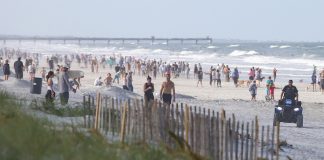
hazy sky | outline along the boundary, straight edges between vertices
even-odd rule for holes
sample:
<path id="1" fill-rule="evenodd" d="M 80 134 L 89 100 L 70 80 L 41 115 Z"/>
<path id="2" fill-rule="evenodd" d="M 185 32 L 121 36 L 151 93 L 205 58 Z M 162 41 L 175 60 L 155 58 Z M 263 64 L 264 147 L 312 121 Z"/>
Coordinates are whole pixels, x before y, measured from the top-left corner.
<path id="1" fill-rule="evenodd" d="M 194 0 L 95 0 L 0 0 L 0 34 L 28 35 L 73 36 L 110 37 L 149 37 L 153 35 L 156 37 L 204 37 L 209 36 L 215 39 L 269 40 L 304 41 L 324 41 L 324 0 Z"/>

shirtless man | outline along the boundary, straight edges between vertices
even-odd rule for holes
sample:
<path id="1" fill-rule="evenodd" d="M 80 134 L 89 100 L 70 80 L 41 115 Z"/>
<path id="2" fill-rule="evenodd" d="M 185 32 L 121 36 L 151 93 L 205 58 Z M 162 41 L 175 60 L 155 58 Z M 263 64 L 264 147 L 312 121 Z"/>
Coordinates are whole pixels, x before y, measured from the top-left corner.
<path id="1" fill-rule="evenodd" d="M 108 73 L 106 78 L 104 79 L 104 83 L 105 83 L 107 87 L 111 87 L 112 85 L 112 79 L 113 81 L 111 74 L 112 73 Z"/>
<path id="2" fill-rule="evenodd" d="M 173 94 L 173 102 L 175 102 L 175 88 L 174 84 L 170 79 L 170 73 L 166 73 L 166 81 L 162 83 L 162 85 L 160 91 L 160 97 L 163 101 L 164 104 L 168 104 L 169 106 L 171 104 L 172 96 Z M 171 92 L 172 90 L 172 94 Z"/>

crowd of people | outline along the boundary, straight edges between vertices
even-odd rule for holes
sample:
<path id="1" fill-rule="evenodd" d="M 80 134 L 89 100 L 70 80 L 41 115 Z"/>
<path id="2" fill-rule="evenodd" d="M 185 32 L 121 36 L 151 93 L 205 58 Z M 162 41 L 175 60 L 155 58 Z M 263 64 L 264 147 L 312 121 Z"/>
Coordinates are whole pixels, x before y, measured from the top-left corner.
<path id="1" fill-rule="evenodd" d="M 69 95 L 69 90 L 74 92 L 81 86 L 80 78 L 73 78 L 72 83 L 67 73 L 72 63 L 76 63 L 80 68 L 87 69 L 89 64 L 91 73 L 99 73 L 100 68 L 104 70 L 108 66 L 115 73 L 107 73 L 106 78 L 98 77 L 94 80 L 94 86 L 105 86 L 110 87 L 115 83 L 119 84 L 121 80 L 123 89 L 133 92 L 133 75 L 137 75 L 147 77 L 147 81 L 144 85 L 144 97 L 149 101 L 154 99 L 154 84 L 151 82 L 159 76 L 165 77 L 166 81 L 161 85 L 160 94 L 162 100 L 167 104 L 171 104 L 175 99 L 175 84 L 169 79 L 183 76 L 186 80 L 192 78 L 197 80 L 196 86 L 203 86 L 203 79 L 204 75 L 209 75 L 209 86 L 222 87 L 222 80 L 229 83 L 232 78 L 235 87 L 239 87 L 241 82 L 241 73 L 236 66 L 232 71 L 229 65 L 219 64 L 210 67 L 209 71 L 204 72 L 203 67 L 200 63 L 194 65 L 192 70 L 188 62 L 181 61 L 170 63 L 161 60 L 151 59 L 142 59 L 131 56 L 125 56 L 112 54 L 109 56 L 102 55 L 98 56 L 91 54 L 72 54 L 66 55 L 54 54 L 50 56 L 46 56 L 46 62 L 48 67 L 39 67 L 39 60 L 42 55 L 35 53 L 29 53 L 14 49 L 2 48 L 0 51 L 0 66 L 3 68 L 4 80 L 8 80 L 10 75 L 13 73 L 10 66 L 10 61 L 16 58 L 13 68 L 16 79 L 23 79 L 25 70 L 28 75 L 28 79 L 32 81 L 36 73 L 40 73 L 47 84 L 48 91 L 45 96 L 50 103 L 56 94 L 53 88 L 53 79 L 54 75 L 58 76 L 59 94 L 60 98 L 63 105 L 68 103 Z M 262 69 L 251 67 L 247 75 L 248 79 L 242 81 L 248 83 L 248 90 L 251 95 L 251 100 L 256 100 L 257 89 L 265 77 L 262 74 Z M 274 67 L 272 75 L 267 78 L 265 90 L 266 94 L 265 100 L 274 100 L 275 81 L 277 77 L 277 69 Z M 319 75 L 319 82 L 324 94 L 324 68 Z M 316 69 L 314 66 L 314 71 L 312 75 L 312 83 L 316 85 Z M 56 74 L 54 66 L 57 65 Z M 190 76 L 192 71 L 193 77 Z"/>

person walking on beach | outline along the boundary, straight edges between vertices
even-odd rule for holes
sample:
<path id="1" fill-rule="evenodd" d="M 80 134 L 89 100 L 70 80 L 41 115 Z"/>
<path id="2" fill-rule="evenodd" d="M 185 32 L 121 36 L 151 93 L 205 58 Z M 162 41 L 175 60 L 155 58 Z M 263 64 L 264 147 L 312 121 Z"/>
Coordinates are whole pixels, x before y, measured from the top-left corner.
<path id="1" fill-rule="evenodd" d="M 228 82 L 230 81 L 230 75 L 229 77 L 230 71 L 230 69 L 228 65 L 226 65 L 223 70 L 225 77 L 225 81 Z"/>
<path id="2" fill-rule="evenodd" d="M 221 74 L 219 68 L 216 72 L 216 75 L 217 87 L 222 87 L 221 84 Z"/>
<path id="3" fill-rule="evenodd" d="M 249 87 L 249 91 L 251 95 L 251 101 L 256 101 L 257 87 L 255 79 L 250 85 Z"/>
<path id="4" fill-rule="evenodd" d="M 274 98 L 274 94 L 273 96 L 274 92 L 274 83 L 272 79 L 271 80 L 271 76 L 269 76 L 267 81 L 266 82 L 266 94 L 265 98 L 267 101 L 275 99 Z"/>
<path id="5" fill-rule="evenodd" d="M 189 79 L 189 75 L 190 69 L 188 62 L 186 65 L 186 78 Z"/>
<path id="6" fill-rule="evenodd" d="M 198 68 L 196 63 L 194 66 L 194 78 L 196 78 L 198 74 Z"/>
<path id="7" fill-rule="evenodd" d="M 163 82 L 160 90 L 160 97 L 163 101 L 164 104 L 170 105 L 172 100 L 174 101 L 172 102 L 175 102 L 175 87 L 174 83 L 170 80 L 171 77 L 170 73 L 166 73 L 166 81 Z M 173 96 L 173 99 L 172 98 Z"/>
<path id="8" fill-rule="evenodd" d="M 209 82 L 210 86 L 212 86 L 213 78 L 212 74 L 213 72 L 213 66 L 211 66 L 210 69 L 209 74 L 208 72 L 209 76 Z"/>
<path id="9" fill-rule="evenodd" d="M 198 77 L 197 86 L 197 88 L 200 82 L 201 86 L 202 88 L 202 86 L 203 72 L 201 67 L 200 67 L 197 73 Z"/>
<path id="10" fill-rule="evenodd" d="M 254 67 L 252 67 L 249 72 L 248 74 L 250 82 L 252 82 L 254 80 L 255 76 L 255 71 Z"/>
<path id="11" fill-rule="evenodd" d="M 45 96 L 46 102 L 46 104 L 52 104 L 54 100 L 55 96 L 55 91 L 53 89 L 53 82 L 52 78 L 54 77 L 54 73 L 53 71 L 49 71 L 47 75 L 46 76 L 47 88 L 47 92 Z"/>
<path id="12" fill-rule="evenodd" d="M 232 78 L 234 82 L 235 87 L 239 87 L 238 86 L 239 72 L 237 68 L 238 67 L 235 67 L 233 73 L 232 74 Z"/>
<path id="13" fill-rule="evenodd" d="M 2 67 L 3 67 L 4 80 L 8 80 L 9 79 L 10 71 L 11 73 L 10 69 L 9 60 L 7 60 L 9 59 L 5 60 L 5 65 L 4 63 Z"/>
<path id="14" fill-rule="evenodd" d="M 215 86 L 217 79 L 217 72 L 215 68 L 213 69 L 211 74 L 212 74 L 213 85 L 215 88 Z"/>
<path id="15" fill-rule="evenodd" d="M 277 74 L 277 69 L 275 67 L 273 70 L 273 81 L 275 82 Z"/>
<path id="16" fill-rule="evenodd" d="M 145 105 L 148 106 L 152 103 L 150 102 L 153 102 L 154 98 L 153 91 L 154 93 L 154 84 L 150 81 L 152 80 L 150 76 L 147 77 L 147 81 L 144 85 L 144 97 Z"/>
<path id="17" fill-rule="evenodd" d="M 322 94 L 324 94 L 324 67 L 320 73 L 320 83 Z"/>
<path id="18" fill-rule="evenodd" d="M 124 90 L 128 90 L 127 83 L 127 79 L 128 73 L 125 73 L 125 77 L 122 79 L 124 80 L 123 87 Z"/>
<path id="19" fill-rule="evenodd" d="M 132 81 L 133 83 L 132 70 L 131 73 L 130 71 L 126 77 L 127 79 L 127 87 L 129 91 L 133 92 L 133 86 Z"/>
<path id="20" fill-rule="evenodd" d="M 17 61 L 14 62 L 14 67 L 17 80 L 18 79 L 22 79 L 23 78 L 23 74 L 24 66 L 22 60 L 21 62 L 21 57 L 19 57 Z"/>
<path id="21" fill-rule="evenodd" d="M 66 65 L 62 67 L 61 68 L 58 78 L 58 82 L 59 92 L 60 97 L 61 105 L 66 105 L 68 103 L 69 97 L 69 91 L 73 91 L 75 94 L 76 90 L 77 89 L 74 89 L 69 81 L 69 77 L 67 73 L 68 69 L 70 69 Z"/>
<path id="22" fill-rule="evenodd" d="M 118 85 L 119 84 L 120 74 L 121 74 L 119 70 L 115 75 L 113 81 L 114 84 L 116 80 Z"/>
<path id="23" fill-rule="evenodd" d="M 36 70 L 35 64 L 33 63 L 34 64 L 30 64 L 28 67 L 28 71 L 30 78 L 29 76 L 30 80 L 33 80 L 35 76 Z"/>
<path id="24" fill-rule="evenodd" d="M 314 69 L 314 70 L 311 77 L 311 85 L 312 83 L 313 93 L 316 89 L 317 81 L 316 83 L 317 79 L 316 72 L 316 69 Z"/>

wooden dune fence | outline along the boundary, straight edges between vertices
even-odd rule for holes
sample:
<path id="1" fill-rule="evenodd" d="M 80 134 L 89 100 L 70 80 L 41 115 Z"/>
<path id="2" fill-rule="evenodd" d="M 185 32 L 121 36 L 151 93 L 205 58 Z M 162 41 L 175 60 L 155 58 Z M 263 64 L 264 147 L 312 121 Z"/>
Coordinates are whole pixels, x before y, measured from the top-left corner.
<path id="1" fill-rule="evenodd" d="M 186 105 L 181 103 L 172 104 L 171 106 L 165 106 L 156 100 L 146 105 L 143 100 L 135 99 L 128 99 L 126 100 L 103 96 L 98 93 L 96 99 L 90 96 L 84 96 L 84 110 L 91 114 L 84 115 L 84 126 L 88 128 L 93 128 L 98 131 L 110 141 L 120 141 L 123 143 L 138 143 L 140 142 L 154 145 L 161 143 L 171 148 L 179 147 L 179 142 L 183 144 L 194 153 L 217 160 L 246 160 L 269 159 L 278 158 L 279 127 L 276 134 L 274 127 L 266 126 L 259 126 L 258 118 L 250 122 L 243 122 L 236 119 L 234 114 L 228 117 L 223 109 L 220 113 L 212 110 L 199 107 Z"/>

